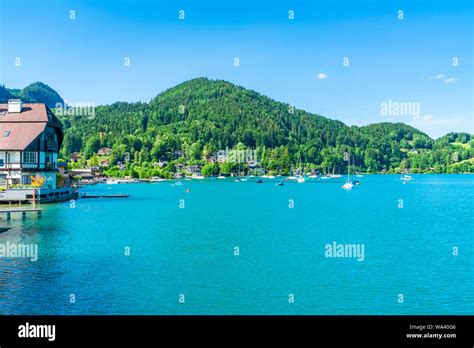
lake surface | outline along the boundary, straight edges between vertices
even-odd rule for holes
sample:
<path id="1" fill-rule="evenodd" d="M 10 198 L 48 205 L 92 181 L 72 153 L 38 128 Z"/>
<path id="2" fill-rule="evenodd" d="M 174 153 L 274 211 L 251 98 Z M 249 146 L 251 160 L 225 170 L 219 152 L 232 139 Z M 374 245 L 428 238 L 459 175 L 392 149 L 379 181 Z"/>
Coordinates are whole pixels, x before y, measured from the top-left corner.
<path id="1" fill-rule="evenodd" d="M 43 217 L 13 218 L 9 223 L 1 219 L 0 226 L 13 227 L 10 231 L 0 234 L 0 243 L 38 243 L 38 260 L 34 262 L 27 258 L 0 258 L 0 314 L 474 314 L 474 279 L 473 230 L 474 175 L 414 175 L 415 181 L 403 184 L 396 175 L 368 175 L 360 179 L 361 184 L 348 192 L 341 188 L 344 178 L 275 186 L 275 181 L 257 184 L 253 181 L 243 182 L 216 179 L 184 181 L 180 187 L 171 182 L 88 186 L 83 191 L 91 193 L 124 193 L 132 195 L 125 199 L 78 199 L 72 207 L 69 202 L 44 206 Z M 326 257 L 326 245 L 355 244 L 364 247 L 364 257 Z"/>

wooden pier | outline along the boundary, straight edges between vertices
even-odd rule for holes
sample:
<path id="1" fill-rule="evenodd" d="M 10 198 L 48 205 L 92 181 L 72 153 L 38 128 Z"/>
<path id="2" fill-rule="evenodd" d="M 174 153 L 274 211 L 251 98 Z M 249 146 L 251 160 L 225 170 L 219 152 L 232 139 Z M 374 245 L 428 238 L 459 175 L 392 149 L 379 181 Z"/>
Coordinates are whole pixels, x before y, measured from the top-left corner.
<path id="1" fill-rule="evenodd" d="M 21 213 L 22 217 L 22 218 L 26 218 L 28 212 L 36 213 L 39 218 L 42 214 L 43 209 L 39 208 L 23 208 L 19 207 L 17 208 L 0 209 L 0 215 L 5 212 L 6 216 L 6 220 L 10 220 L 11 218 L 11 214 L 14 213 Z"/>

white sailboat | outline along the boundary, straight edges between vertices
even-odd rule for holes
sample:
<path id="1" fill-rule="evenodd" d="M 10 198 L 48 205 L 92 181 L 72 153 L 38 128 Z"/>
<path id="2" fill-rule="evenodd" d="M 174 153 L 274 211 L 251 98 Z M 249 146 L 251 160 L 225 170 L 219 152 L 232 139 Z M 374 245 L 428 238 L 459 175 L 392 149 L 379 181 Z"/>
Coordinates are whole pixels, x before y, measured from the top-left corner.
<path id="1" fill-rule="evenodd" d="M 350 177 L 350 156 L 349 154 L 348 165 L 348 169 L 347 180 L 345 184 L 343 185 L 342 186 L 343 189 L 348 190 L 352 190 L 352 189 L 354 185 Z"/>

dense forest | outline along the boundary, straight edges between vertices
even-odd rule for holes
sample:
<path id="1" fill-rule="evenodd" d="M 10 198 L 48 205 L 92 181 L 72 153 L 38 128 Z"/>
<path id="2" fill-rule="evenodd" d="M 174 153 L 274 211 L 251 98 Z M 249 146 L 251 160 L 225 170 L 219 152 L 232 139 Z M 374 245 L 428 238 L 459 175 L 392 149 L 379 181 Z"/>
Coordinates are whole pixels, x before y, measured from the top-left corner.
<path id="1" fill-rule="evenodd" d="M 74 109 L 59 114 L 65 126 L 65 137 L 61 152 L 63 158 L 68 158 L 72 152 L 81 152 L 82 158 L 73 166 L 99 165 L 103 157 L 96 155 L 100 147 L 113 148 L 104 169 L 111 176 L 132 176 L 136 177 L 171 176 L 176 170 L 176 165 L 201 165 L 205 174 L 227 174 L 233 171 L 248 171 L 248 165 L 229 160 L 219 165 L 207 163 L 217 151 L 226 149 L 255 150 L 259 165 L 272 173 L 289 174 L 292 169 L 303 167 L 305 171 L 313 170 L 344 173 L 347 169 L 344 153 L 351 153 L 351 163 L 361 172 L 381 172 L 396 173 L 406 171 L 432 173 L 449 173 L 474 172 L 474 139 L 468 133 L 450 133 L 434 141 L 421 131 L 402 123 L 381 123 L 358 127 L 350 127 L 341 122 L 293 108 L 291 105 L 275 101 L 256 92 L 225 81 L 197 78 L 180 84 L 161 93 L 148 103 L 129 103 L 121 102 L 96 107 L 93 114 L 85 114 L 83 110 Z M 158 162 L 165 164 L 161 166 L 152 166 Z"/>

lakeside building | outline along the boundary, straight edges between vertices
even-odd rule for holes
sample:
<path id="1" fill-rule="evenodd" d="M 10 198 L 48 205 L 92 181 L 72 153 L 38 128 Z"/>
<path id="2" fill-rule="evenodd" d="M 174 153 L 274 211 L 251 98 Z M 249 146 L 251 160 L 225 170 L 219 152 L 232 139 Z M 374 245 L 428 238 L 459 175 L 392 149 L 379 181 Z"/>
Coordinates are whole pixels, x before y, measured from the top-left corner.
<path id="1" fill-rule="evenodd" d="M 189 165 L 185 167 L 185 172 L 187 175 L 200 174 L 201 174 L 201 169 L 203 168 L 199 165 Z"/>
<path id="2" fill-rule="evenodd" d="M 111 154 L 113 150 L 111 148 L 103 147 L 101 148 L 97 151 L 97 154 L 100 156 L 106 156 Z"/>
<path id="3" fill-rule="evenodd" d="M 85 168 L 81 168 L 71 169 L 69 172 L 75 177 L 79 178 L 83 180 L 92 180 L 96 178 L 100 178 L 104 176 L 103 175 L 99 167 L 98 166 L 94 166 L 94 167 Z"/>
<path id="4" fill-rule="evenodd" d="M 0 185 L 2 189 L 0 193 L 0 201 L 27 201 L 36 195 L 38 199 L 51 197 L 52 200 L 67 199 L 75 194 L 71 188 L 57 188 L 58 159 L 59 151 L 64 137 L 62 125 L 60 121 L 44 103 L 22 103 L 19 99 L 14 99 L 5 104 L 0 104 Z M 35 178 L 41 178 L 41 184 L 34 183 Z M 39 191 L 33 194 L 32 189 Z"/>

